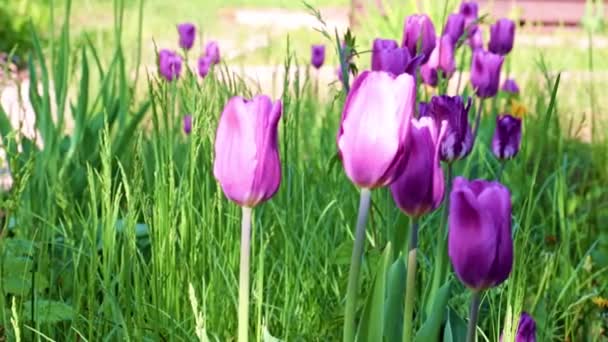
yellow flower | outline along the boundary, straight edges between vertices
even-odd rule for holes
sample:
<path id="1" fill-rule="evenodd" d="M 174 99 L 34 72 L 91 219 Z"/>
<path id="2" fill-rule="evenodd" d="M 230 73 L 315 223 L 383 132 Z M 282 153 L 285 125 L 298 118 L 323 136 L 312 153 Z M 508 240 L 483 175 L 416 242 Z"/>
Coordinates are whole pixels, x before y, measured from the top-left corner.
<path id="1" fill-rule="evenodd" d="M 592 301 L 595 305 L 602 309 L 608 309 L 608 299 L 605 298 L 600 296 L 597 296 L 593 298 Z"/>
<path id="2" fill-rule="evenodd" d="M 527 107 L 521 102 L 515 99 L 511 99 L 511 109 L 510 111 L 512 115 L 519 118 L 523 118 L 528 112 Z"/>

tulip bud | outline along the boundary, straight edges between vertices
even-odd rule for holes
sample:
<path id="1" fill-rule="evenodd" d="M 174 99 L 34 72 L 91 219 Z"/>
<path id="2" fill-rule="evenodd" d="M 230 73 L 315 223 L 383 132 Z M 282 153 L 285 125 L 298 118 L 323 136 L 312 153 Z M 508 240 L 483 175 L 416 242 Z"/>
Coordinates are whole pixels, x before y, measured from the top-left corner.
<path id="1" fill-rule="evenodd" d="M 474 52 L 479 49 L 483 49 L 483 34 L 481 29 L 477 28 L 471 35 L 468 39 L 468 43 L 472 51 Z"/>
<path id="2" fill-rule="evenodd" d="M 527 312 L 522 312 L 520 316 L 514 342 L 536 342 L 536 325 L 534 320 Z M 499 342 L 503 342 L 503 334 L 501 334 Z"/>
<path id="3" fill-rule="evenodd" d="M 378 38 L 374 40 L 372 51 L 371 69 L 374 71 L 384 71 L 389 72 L 395 75 L 399 75 L 405 72 L 412 59 L 411 58 L 407 49 L 398 47 L 397 41 Z"/>
<path id="4" fill-rule="evenodd" d="M 323 45 L 312 45 L 311 50 L 311 64 L 317 69 L 318 69 L 324 64 L 325 56 L 325 46 Z"/>
<path id="5" fill-rule="evenodd" d="M 212 64 L 219 64 L 220 60 L 220 53 L 219 46 L 216 41 L 212 41 L 208 43 L 207 44 L 205 50 L 205 55 L 209 57 L 211 61 Z"/>
<path id="6" fill-rule="evenodd" d="M 488 46 L 489 51 L 503 56 L 507 54 L 512 50 L 514 42 L 515 34 L 515 23 L 511 20 L 505 18 L 498 20 L 495 24 L 490 27 L 490 40 Z"/>
<path id="7" fill-rule="evenodd" d="M 383 71 L 365 71 L 357 77 L 347 97 L 342 115 L 340 127 L 337 138 L 338 147 L 345 171 L 350 180 L 359 187 L 371 189 L 388 185 L 394 180 L 402 165 L 410 121 L 414 110 L 416 91 L 414 78 L 408 74 L 402 74 L 398 76 Z"/>
<path id="8" fill-rule="evenodd" d="M 182 62 L 181 57 L 172 51 L 164 49 L 159 52 L 159 73 L 168 81 L 172 81 L 178 79 L 180 75 L 182 66 Z"/>
<path id="9" fill-rule="evenodd" d="M 208 56 L 200 56 L 198 60 L 198 71 L 199 75 L 201 78 L 205 78 L 208 74 L 210 70 L 212 63 L 212 59 Z"/>
<path id="10" fill-rule="evenodd" d="M 520 318 L 516 335 L 515 342 L 536 342 L 536 325 L 534 320 L 527 312 L 522 312 Z"/>
<path id="11" fill-rule="evenodd" d="M 448 237 L 448 253 L 457 276 L 465 285 L 476 291 L 499 285 L 509 277 L 513 263 L 513 242 L 511 234 L 511 200 L 509 190 L 500 183 L 480 180 L 469 181 L 461 177 L 455 177 L 450 199 Z"/>
<path id="12" fill-rule="evenodd" d="M 444 196 L 444 179 L 439 157 L 439 144 L 445 132 L 447 122 L 442 122 L 440 128 L 432 117 L 422 117 L 418 119 L 413 118 L 408 135 L 405 166 L 403 171 L 391 185 L 390 189 L 394 200 L 399 208 L 410 216 L 417 218 L 434 210 L 441 204 Z"/>
<path id="13" fill-rule="evenodd" d="M 425 84 L 435 87 L 438 83 L 438 71 L 442 71 L 444 78 L 450 78 L 456 68 L 454 56 L 454 46 L 449 36 L 443 36 L 441 39 L 437 38 L 437 43 L 435 48 L 432 53 L 430 58 L 426 64 L 421 67 L 421 75 Z"/>
<path id="14" fill-rule="evenodd" d="M 196 28 L 193 24 L 189 23 L 182 23 L 177 26 L 179 37 L 179 43 L 180 47 L 186 50 L 190 50 L 192 48 L 195 38 L 196 32 Z"/>
<path id="15" fill-rule="evenodd" d="M 277 144 L 277 125 L 282 113 L 282 105 L 279 100 L 273 104 L 269 96 L 259 95 L 250 100 L 245 99 L 237 96 L 230 99 L 224 108 L 218 125 L 215 143 L 215 158 L 213 168 L 214 175 L 220 184 L 227 197 L 241 206 L 252 207 L 271 198 L 277 192 L 281 178 L 281 169 Z"/>
<path id="16" fill-rule="evenodd" d="M 186 114 L 188 115 L 184 116 L 183 122 L 183 126 L 184 134 L 185 132 L 188 136 L 191 133 L 192 129 L 192 115 L 190 114 Z"/>
<path id="17" fill-rule="evenodd" d="M 459 13 L 449 14 L 444 30 L 443 35 L 446 35 L 450 37 L 453 44 L 456 45 L 460 39 L 464 32 L 465 19 L 464 15 Z"/>
<path id="18" fill-rule="evenodd" d="M 485 98 L 494 97 L 498 91 L 501 68 L 505 57 L 493 53 L 480 50 L 474 51 L 470 78 L 474 89 L 478 97 Z"/>
<path id="19" fill-rule="evenodd" d="M 427 15 L 411 15 L 406 20 L 404 27 L 404 33 L 402 42 L 402 46 L 408 49 L 410 56 L 415 56 L 419 53 L 423 54 L 421 63 L 423 64 L 427 62 L 436 44 L 436 35 L 433 23 Z"/>
<path id="20" fill-rule="evenodd" d="M 505 115 L 498 116 L 496 120 L 496 126 L 494 135 L 492 141 L 492 151 L 496 158 L 503 160 L 512 158 L 519 152 L 521 141 L 522 124 L 521 119 L 512 116 L 508 114 L 503 114 Z"/>
<path id="21" fill-rule="evenodd" d="M 505 92 L 510 93 L 515 95 L 519 94 L 520 90 L 515 80 L 510 78 L 508 79 L 506 79 L 502 86 L 502 90 Z"/>
<path id="22" fill-rule="evenodd" d="M 465 157 L 471 152 L 473 145 L 473 137 L 471 128 L 468 122 L 468 113 L 471 106 L 471 99 L 469 98 L 466 105 L 460 96 L 451 97 L 446 95 L 440 96 L 433 96 L 424 114 L 433 117 L 436 122 L 447 121 L 447 126 L 446 133 L 441 141 L 440 152 L 441 160 L 449 162 L 461 159 Z"/>
<path id="23" fill-rule="evenodd" d="M 477 30 L 478 25 L 475 23 L 478 19 L 478 5 L 474 0 L 469 2 L 465 2 L 461 3 L 459 13 L 463 15 L 465 19 L 465 29 L 469 35 Z"/>

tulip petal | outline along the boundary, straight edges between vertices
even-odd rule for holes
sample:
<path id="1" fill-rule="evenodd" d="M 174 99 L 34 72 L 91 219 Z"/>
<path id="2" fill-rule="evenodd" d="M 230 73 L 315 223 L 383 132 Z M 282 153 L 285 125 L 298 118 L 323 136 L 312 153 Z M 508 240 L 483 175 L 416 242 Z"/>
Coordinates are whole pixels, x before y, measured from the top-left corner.
<path id="1" fill-rule="evenodd" d="M 277 145 L 277 127 L 282 111 L 282 104 L 280 100 L 273 104 L 270 98 L 266 96 L 261 95 L 255 97 L 252 101 L 253 105 L 257 107 L 256 112 L 257 125 L 256 134 L 256 144 L 259 148 L 257 159 L 259 163 L 257 167 L 253 185 L 253 189 L 258 189 L 259 193 L 255 194 L 253 201 L 256 203 L 268 199 L 274 195 L 279 187 L 281 179 L 281 170 L 278 150 Z"/>
<path id="2" fill-rule="evenodd" d="M 474 289 L 481 289 L 488 286 L 487 279 L 495 258 L 497 240 L 492 225 L 492 220 L 479 204 L 473 192 L 466 187 L 460 187 L 452 190 L 449 214 L 448 252 L 456 273 L 463 283 Z"/>
<path id="3" fill-rule="evenodd" d="M 396 78 L 385 72 L 371 72 L 362 74 L 362 80 L 357 80 L 346 101 L 338 144 L 346 173 L 353 182 L 361 187 L 372 188 L 385 185 L 392 182 L 394 169 L 398 167 L 396 160 L 400 158 L 400 153 L 407 135 L 407 130 L 413 110 L 415 92 L 413 79 L 411 75 L 403 74 Z"/>
<path id="4" fill-rule="evenodd" d="M 407 157 L 404 170 L 391 186 L 391 190 L 393 197 L 399 208 L 412 217 L 418 217 L 430 211 L 433 205 L 433 192 L 434 170 L 435 162 L 434 157 L 435 153 L 433 141 L 433 135 L 436 135 L 433 120 L 429 117 L 424 117 L 418 120 L 413 119 L 406 145 L 407 147 Z"/>
<path id="5" fill-rule="evenodd" d="M 512 269 L 513 263 L 513 242 L 511 234 L 511 204 L 510 193 L 505 187 L 498 183 L 493 182 L 482 191 L 478 198 L 478 200 L 484 211 L 488 212 L 494 221 L 494 226 L 498 231 L 495 232 L 497 240 L 497 247 L 495 260 L 490 273 L 489 278 L 493 280 L 493 287 L 499 284 L 507 279 Z"/>
<path id="6" fill-rule="evenodd" d="M 256 160 L 256 138 L 255 134 L 256 122 L 256 115 L 247 112 L 245 100 L 240 97 L 233 97 L 226 105 L 220 119 L 216 135 L 215 151 L 214 174 L 219 181 L 227 197 L 239 204 L 244 205 L 248 202 L 253 184 L 258 160 Z"/>

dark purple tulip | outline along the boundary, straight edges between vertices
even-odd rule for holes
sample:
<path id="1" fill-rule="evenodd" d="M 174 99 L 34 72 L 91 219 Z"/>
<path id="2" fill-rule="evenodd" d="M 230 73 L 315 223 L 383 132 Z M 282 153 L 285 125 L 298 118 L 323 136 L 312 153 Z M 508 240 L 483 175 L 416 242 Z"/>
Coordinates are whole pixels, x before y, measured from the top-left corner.
<path id="1" fill-rule="evenodd" d="M 406 20 L 404 27 L 404 31 L 402 43 L 402 46 L 408 49 L 410 56 L 415 56 L 419 53 L 423 54 L 421 63 L 423 64 L 427 62 L 436 44 L 436 35 L 433 23 L 427 15 L 411 15 Z M 418 49 L 419 43 L 420 45 L 420 49 Z"/>
<path id="2" fill-rule="evenodd" d="M 510 78 L 508 80 L 507 78 L 503 84 L 501 89 L 505 92 L 517 95 L 520 91 L 519 87 L 514 79 Z"/>
<path id="3" fill-rule="evenodd" d="M 520 316 L 514 342 L 536 342 L 536 325 L 534 320 L 527 312 L 522 312 Z M 499 342 L 503 342 L 503 335 L 501 334 Z"/>
<path id="4" fill-rule="evenodd" d="M 464 32 L 465 19 L 464 15 L 459 13 L 449 14 L 444 30 L 443 35 L 448 35 L 451 39 L 453 44 L 456 45 L 459 40 Z"/>
<path id="5" fill-rule="evenodd" d="M 478 5 L 475 1 L 468 2 L 461 2 L 460 9 L 459 13 L 463 15 L 465 19 L 465 28 L 468 33 L 471 33 L 477 30 L 477 26 L 476 22 L 478 18 Z"/>
<path id="6" fill-rule="evenodd" d="M 520 318 L 516 335 L 515 342 L 536 342 L 536 325 L 534 320 L 527 312 L 522 312 Z"/>
<path id="7" fill-rule="evenodd" d="M 511 20 L 503 18 L 490 27 L 490 40 L 488 46 L 489 51 L 503 56 L 507 54 L 512 50 L 514 42 L 515 34 L 515 23 Z"/>
<path id="8" fill-rule="evenodd" d="M 220 52 L 218 43 L 214 41 L 210 41 L 206 46 L 205 51 L 205 55 L 209 57 L 211 59 L 211 63 L 214 64 L 219 64 L 220 60 Z"/>
<path id="9" fill-rule="evenodd" d="M 429 116 L 429 111 L 428 113 L 429 107 L 430 107 L 428 103 L 421 101 L 419 102 L 418 111 L 418 117 Z"/>
<path id="10" fill-rule="evenodd" d="M 496 54 L 478 49 L 478 50 L 474 52 L 470 78 L 474 89 L 478 97 L 483 98 L 493 97 L 497 94 L 501 69 L 505 57 Z"/>
<path id="11" fill-rule="evenodd" d="M 200 56 L 198 60 L 198 71 L 199 75 L 201 78 L 205 78 L 208 74 L 212 65 L 212 61 L 210 57 L 208 56 Z"/>
<path id="12" fill-rule="evenodd" d="M 467 40 L 470 47 L 473 52 L 479 49 L 483 49 L 483 44 L 484 46 L 483 39 L 483 35 L 482 30 L 478 28 L 471 35 Z"/>
<path id="13" fill-rule="evenodd" d="M 180 75 L 182 66 L 182 62 L 181 57 L 172 51 L 164 49 L 159 52 L 159 73 L 168 81 L 172 81 L 178 79 Z"/>
<path id="14" fill-rule="evenodd" d="M 473 145 L 473 137 L 471 128 L 468 122 L 468 113 L 471 106 L 471 99 L 469 98 L 466 105 L 460 96 L 451 96 L 443 95 L 432 97 L 427 109 L 422 110 L 422 104 L 420 110 L 425 115 L 432 116 L 436 122 L 447 121 L 447 127 L 446 132 L 441 142 L 440 151 L 441 160 L 449 162 L 461 159 L 465 157 L 471 152 Z"/>
<path id="15" fill-rule="evenodd" d="M 183 128 L 184 132 L 188 135 L 191 133 L 192 129 L 192 123 L 193 119 L 191 114 L 186 114 L 188 115 L 184 116 L 183 123 Z"/>
<path id="16" fill-rule="evenodd" d="M 311 50 L 311 65 L 312 65 L 317 69 L 318 69 L 324 64 L 325 58 L 325 46 L 323 45 L 312 45 Z"/>
<path id="17" fill-rule="evenodd" d="M 442 202 L 444 195 L 444 179 L 439 157 L 439 145 L 446 128 L 446 122 L 442 122 L 439 127 L 432 117 L 422 117 L 418 119 L 412 119 L 408 136 L 405 167 L 402 173 L 390 187 L 393 198 L 399 208 L 410 216 L 416 218 L 435 210 Z"/>
<path id="18" fill-rule="evenodd" d="M 512 116 L 508 114 L 497 116 L 495 132 L 492 141 L 492 152 L 499 160 L 511 159 L 519 152 L 522 135 L 522 124 L 521 119 Z"/>
<path id="19" fill-rule="evenodd" d="M 438 80 L 438 71 L 442 71 L 444 77 L 449 79 L 456 69 L 454 55 L 454 46 L 450 37 L 446 35 L 441 38 L 441 41 L 438 37 L 436 46 L 432 53 L 430 58 L 427 63 L 422 66 L 421 71 L 421 75 L 423 80 L 426 84 L 434 87 L 437 86 Z"/>
<path id="20" fill-rule="evenodd" d="M 448 253 L 457 276 L 465 285 L 474 290 L 481 290 L 496 286 L 507 279 L 511 271 L 513 263 L 513 242 L 511 234 L 511 200 L 509 190 L 500 183 L 481 180 L 469 181 L 461 177 L 455 177 L 450 199 L 448 239 Z"/>
<path id="21" fill-rule="evenodd" d="M 190 50 L 192 47 L 195 40 L 196 30 L 196 26 L 191 23 L 182 23 L 177 26 L 179 37 L 179 43 L 180 47 L 186 50 Z"/>
<path id="22" fill-rule="evenodd" d="M 405 72 L 408 65 L 411 59 L 408 50 L 405 48 L 400 48 L 396 41 L 392 40 L 376 38 L 373 43 L 371 62 L 371 69 L 374 71 L 384 71 L 393 73 L 395 75 L 399 75 Z"/>

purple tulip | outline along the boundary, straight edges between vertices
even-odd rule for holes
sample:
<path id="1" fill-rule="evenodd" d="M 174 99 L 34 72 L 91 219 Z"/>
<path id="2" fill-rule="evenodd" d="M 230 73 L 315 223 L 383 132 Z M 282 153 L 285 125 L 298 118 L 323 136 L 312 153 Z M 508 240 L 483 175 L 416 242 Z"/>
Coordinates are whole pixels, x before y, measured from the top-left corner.
<path id="1" fill-rule="evenodd" d="M 198 60 L 198 71 L 199 75 L 201 78 L 205 78 L 208 74 L 212 65 L 212 61 L 210 57 L 208 56 L 200 56 Z"/>
<path id="2" fill-rule="evenodd" d="M 451 39 L 453 44 L 456 45 L 462 36 L 464 32 L 465 19 L 464 15 L 459 13 L 449 14 L 444 30 L 443 35 L 448 35 Z"/>
<path id="3" fill-rule="evenodd" d="M 498 91 L 501 68 L 505 57 L 493 53 L 481 50 L 474 51 L 470 77 L 473 87 L 478 97 L 485 98 L 494 97 Z"/>
<path id="4" fill-rule="evenodd" d="M 399 47 L 396 41 L 392 40 L 378 38 L 374 40 L 372 51 L 371 69 L 374 71 L 385 71 L 393 73 L 395 75 L 399 75 L 405 72 L 412 74 L 412 72 L 417 64 L 413 67 L 409 65 L 415 60 L 411 58 L 407 49 Z"/>
<path id="5" fill-rule="evenodd" d="M 179 43 L 180 47 L 186 50 L 190 50 L 192 47 L 195 39 L 196 33 L 196 28 L 194 24 L 190 23 L 182 23 L 177 26 L 179 37 Z"/>
<path id="6" fill-rule="evenodd" d="M 188 135 L 191 133 L 192 129 L 192 119 L 193 119 L 191 114 L 186 114 L 188 115 L 184 116 L 183 123 L 183 128 L 184 132 Z"/>
<path id="7" fill-rule="evenodd" d="M 437 39 L 437 43 L 435 48 L 431 54 L 430 58 L 427 63 L 422 66 L 421 71 L 421 75 L 423 80 L 426 84 L 434 87 L 437 86 L 438 80 L 438 71 L 442 71 L 444 78 L 450 78 L 455 70 L 456 68 L 454 56 L 454 46 L 450 37 L 446 35 Z"/>
<path id="8" fill-rule="evenodd" d="M 515 342 L 536 342 L 536 324 L 533 318 L 527 312 L 522 312 L 519 320 L 518 327 L 516 335 Z"/>
<path id="9" fill-rule="evenodd" d="M 281 168 L 277 144 L 277 125 L 282 113 L 282 105 L 280 100 L 273 103 L 271 99 L 264 95 L 259 95 L 250 100 L 238 96 L 231 98 L 225 106 L 218 125 L 215 143 L 215 158 L 213 168 L 214 176 L 219 182 L 227 197 L 241 206 L 252 207 L 271 198 L 278 190 L 281 179 Z"/>
<path id="10" fill-rule="evenodd" d="M 427 15 L 411 15 L 406 20 L 404 27 L 404 33 L 402 42 L 402 46 L 408 49 L 410 56 L 415 56 L 419 53 L 423 54 L 421 63 L 423 64 L 427 62 L 436 44 L 436 35 L 433 23 Z M 417 48 L 420 44 L 420 49 Z"/>
<path id="11" fill-rule="evenodd" d="M 492 152 L 499 160 L 511 159 L 519 152 L 522 135 L 522 124 L 521 119 L 512 116 L 508 114 L 497 116 L 495 132 L 492 141 Z"/>
<path id="12" fill-rule="evenodd" d="M 325 56 L 325 46 L 323 45 L 312 45 L 311 50 L 311 64 L 317 69 L 318 69 L 324 64 Z"/>
<path id="13" fill-rule="evenodd" d="M 430 107 L 428 103 L 421 101 L 419 102 L 418 111 L 418 117 L 430 116 L 429 111 L 429 107 Z"/>
<path id="14" fill-rule="evenodd" d="M 460 9 L 459 13 L 463 15 L 465 19 L 465 28 L 469 35 L 477 30 L 478 10 L 478 5 L 474 0 L 469 2 L 461 2 Z"/>
<path id="15" fill-rule="evenodd" d="M 348 94 L 342 114 L 340 127 L 337 138 L 338 147 L 345 171 L 350 180 L 359 187 L 371 189 L 388 185 L 395 179 L 402 166 L 410 122 L 414 109 L 416 92 L 414 78 L 408 74 L 402 74 L 398 76 L 383 71 L 365 71 L 358 76 Z"/>
<path id="16" fill-rule="evenodd" d="M 390 188 L 394 200 L 399 208 L 410 216 L 417 218 L 434 210 L 441 204 L 444 196 L 444 179 L 439 157 L 439 143 L 443 137 L 447 123 L 442 121 L 440 128 L 432 117 L 422 117 L 418 119 L 412 119 L 407 142 L 407 155 L 404 169 L 400 176 L 392 183 Z"/>
<path id="17" fill-rule="evenodd" d="M 514 79 L 510 78 L 508 80 L 507 78 L 503 84 L 501 89 L 505 92 L 517 95 L 520 91 L 519 87 Z"/>
<path id="18" fill-rule="evenodd" d="M 513 242 L 511 234 L 511 200 L 509 190 L 500 183 L 480 180 L 469 181 L 461 177 L 455 177 L 450 199 L 448 237 L 448 253 L 457 276 L 465 285 L 474 290 L 481 290 L 498 285 L 507 279 L 511 271 L 513 263 Z"/>
<path id="19" fill-rule="evenodd" d="M 205 50 L 205 55 L 209 57 L 211 59 L 211 63 L 214 64 L 219 64 L 220 60 L 220 52 L 218 43 L 214 41 L 211 41 L 207 43 Z"/>
<path id="20" fill-rule="evenodd" d="M 484 46 L 483 39 L 483 34 L 481 29 L 477 28 L 471 35 L 468 39 L 468 43 L 472 51 L 474 52 L 479 49 L 483 49 L 483 44 Z"/>
<path id="21" fill-rule="evenodd" d="M 471 128 L 468 122 L 468 113 L 471 106 L 471 99 L 469 98 L 466 105 L 460 96 L 451 97 L 446 95 L 441 96 L 433 96 L 429 104 L 422 114 L 430 116 L 434 118 L 436 122 L 447 121 L 447 127 L 446 132 L 441 142 L 440 151 L 441 160 L 449 162 L 461 159 L 467 156 L 472 150 L 474 140 Z"/>
<path id="22" fill-rule="evenodd" d="M 518 326 L 515 338 L 515 342 L 536 342 L 536 324 L 532 316 L 525 312 L 522 312 L 519 319 Z M 499 342 L 503 342 L 503 335 L 501 334 Z"/>
<path id="23" fill-rule="evenodd" d="M 159 73 L 168 81 L 172 81 L 178 79 L 180 75 L 182 66 L 182 62 L 181 57 L 174 52 L 166 49 L 164 49 L 159 52 L 158 64 L 159 62 Z"/>
<path id="24" fill-rule="evenodd" d="M 490 27 L 490 38 L 488 46 L 488 50 L 496 54 L 502 55 L 506 55 L 512 50 L 514 42 L 515 34 L 515 23 L 511 20 L 503 18 Z"/>

